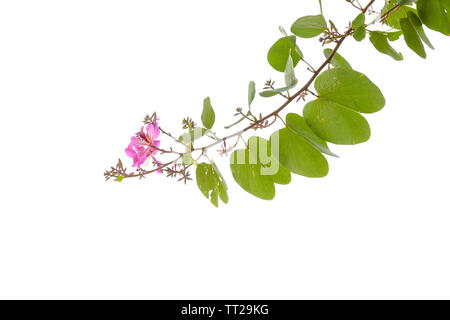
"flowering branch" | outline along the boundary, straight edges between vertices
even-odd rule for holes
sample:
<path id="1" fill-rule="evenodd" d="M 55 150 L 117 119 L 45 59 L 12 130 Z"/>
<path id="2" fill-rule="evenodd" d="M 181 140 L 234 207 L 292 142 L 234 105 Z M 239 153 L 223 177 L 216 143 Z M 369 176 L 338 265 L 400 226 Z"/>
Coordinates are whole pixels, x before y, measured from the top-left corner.
<path id="1" fill-rule="evenodd" d="M 190 153 L 197 151 L 201 151 L 203 156 L 211 148 L 219 144 L 223 144 L 226 145 L 226 141 L 236 137 L 240 137 L 250 129 L 265 128 L 274 124 L 277 118 L 278 114 L 292 102 L 308 90 L 311 85 L 320 73 L 331 61 L 339 49 L 346 38 L 355 31 L 351 27 L 342 35 L 340 35 L 336 45 L 329 57 L 321 64 L 319 68 L 315 69 L 311 77 L 302 88 L 293 95 L 289 97 L 281 93 L 280 93 L 287 101 L 268 115 L 258 118 L 250 119 L 248 115 L 242 114 L 244 116 L 236 124 L 240 122 L 244 119 L 250 120 L 252 123 L 243 129 L 232 134 L 222 138 L 218 138 L 212 143 L 202 147 L 193 148 L 193 143 L 190 151 L 186 152 L 180 152 L 163 150 L 156 147 L 151 144 L 150 148 L 165 153 L 174 153 L 180 155 L 172 161 L 160 165 L 157 169 L 149 170 L 144 170 L 140 169 L 135 173 L 127 174 L 124 172 L 114 170 L 105 172 L 105 176 L 108 179 L 112 177 L 119 178 L 120 180 L 127 178 L 142 178 L 146 175 L 157 172 L 161 172 L 165 168 L 171 165 L 177 164 L 178 161 Z M 152 125 L 157 122 L 156 114 L 150 117 L 147 115 L 144 120 L 144 124 Z M 170 137 L 178 143 L 183 145 L 184 144 L 174 137 L 174 136 L 158 127 L 159 131 Z M 361 10 L 364 14 L 376 0 L 371 0 L 366 7 Z M 185 128 L 189 127 L 188 123 L 195 124 L 189 119 L 185 119 L 183 122 Z M 274 90 L 273 83 L 270 79 L 265 85 Z M 268 125 L 264 122 L 273 117 L 274 118 L 273 122 Z M 233 150 L 228 148 L 226 152 L 230 152 Z M 233 146 L 236 147 L 237 143 Z"/>
<path id="2" fill-rule="evenodd" d="M 208 150 L 221 144 L 220 155 L 231 154 L 231 168 L 235 181 L 247 191 L 263 199 L 272 199 L 274 195 L 274 183 L 290 183 L 290 172 L 311 177 L 320 177 L 328 174 L 328 165 L 322 154 L 337 156 L 328 149 L 327 142 L 338 144 L 357 144 L 368 140 L 370 132 L 367 122 L 359 113 L 373 113 L 383 108 L 385 101 L 380 91 L 367 77 L 353 70 L 348 63 L 338 52 L 344 41 L 351 36 L 357 41 L 362 41 L 369 33 L 371 42 L 378 51 L 391 56 L 397 61 L 404 58 L 390 46 L 387 40 L 394 41 L 404 34 L 408 46 L 419 55 L 425 55 L 417 40 L 422 41 L 432 47 L 421 26 L 422 22 L 431 28 L 445 34 L 450 32 L 450 25 L 436 26 L 435 22 L 426 21 L 429 12 L 419 18 L 411 11 L 398 17 L 399 8 L 409 5 L 415 1 L 399 1 L 389 0 L 374 22 L 365 24 L 365 15 L 374 12 L 371 8 L 376 0 L 370 0 L 364 8 L 357 0 L 348 0 L 360 13 L 349 25 L 344 33 L 340 33 L 331 20 L 328 27 L 323 15 L 322 1 L 319 1 L 321 14 L 316 16 L 306 16 L 299 19 L 292 25 L 291 30 L 294 35 L 290 36 L 280 27 L 284 37 L 278 40 L 268 53 L 268 60 L 272 67 L 285 75 L 286 87 L 276 89 L 272 80 L 267 81 L 260 95 L 264 97 L 281 96 L 286 100 L 269 114 L 255 116 L 251 110 L 251 104 L 255 97 L 255 83 L 250 81 L 248 111 L 237 108 L 235 116 L 240 118 L 225 128 L 229 129 L 245 121 L 249 122 L 244 128 L 224 137 L 219 137 L 212 130 L 215 120 L 215 114 L 209 98 L 205 99 L 201 118 L 203 127 L 199 127 L 191 118 L 184 118 L 182 128 L 187 131 L 178 138 L 162 128 L 156 115 L 146 116 L 141 130 L 133 136 L 125 152 L 133 161 L 134 171 L 128 172 L 120 159 L 116 165 L 105 172 L 105 178 L 120 181 L 127 178 L 142 178 L 156 172 L 186 183 L 191 177 L 189 169 L 196 167 L 197 184 L 204 195 L 217 207 L 219 198 L 224 202 L 228 201 L 226 184 L 216 165 L 208 156 Z M 251 149 L 254 143 L 272 145 L 272 136 L 270 142 L 258 137 L 252 137 L 246 142 L 242 136 L 250 130 L 265 129 L 275 124 L 280 119 L 285 127 L 271 136 L 281 135 L 279 145 L 285 148 L 296 147 L 282 154 L 270 147 L 271 159 L 268 163 L 261 156 L 261 145 L 256 148 L 257 152 Z M 323 44 L 335 43 L 334 49 L 325 49 L 326 60 L 316 68 L 306 61 L 296 42 L 296 37 L 311 38 L 323 34 L 319 41 Z M 305 106 L 304 117 L 290 113 L 284 121 L 279 114 L 293 102 L 303 100 L 310 94 L 316 99 Z M 387 17 L 397 15 L 401 28 L 399 32 L 370 31 L 365 28 L 377 21 L 389 24 Z M 312 74 L 303 86 L 292 95 L 289 91 L 298 85 L 294 69 L 299 61 L 303 61 Z M 169 147 L 161 147 L 159 137 L 162 133 L 184 149 L 179 150 Z M 279 170 L 264 178 L 259 178 L 260 173 L 268 168 L 270 163 L 276 164 Z M 427 7 L 429 3 L 424 0 L 417 0 L 418 13 L 424 10 L 438 9 Z M 196 146 L 196 141 L 203 137 L 209 138 L 214 141 L 202 146 Z M 244 163 L 235 164 L 233 159 L 238 155 L 242 150 Z M 162 162 L 156 155 L 175 155 L 171 160 Z M 234 151 L 242 139 L 246 149 Z M 141 167 L 150 163 L 154 168 L 147 170 Z M 449 14 L 444 6 L 439 14 Z M 304 148 L 304 153 L 295 154 L 291 153 Z M 309 89 L 314 82 L 317 93 Z M 203 156 L 209 163 L 199 163 Z M 253 156 L 253 160 L 244 160 Z M 305 159 L 309 156 L 315 159 Z"/>

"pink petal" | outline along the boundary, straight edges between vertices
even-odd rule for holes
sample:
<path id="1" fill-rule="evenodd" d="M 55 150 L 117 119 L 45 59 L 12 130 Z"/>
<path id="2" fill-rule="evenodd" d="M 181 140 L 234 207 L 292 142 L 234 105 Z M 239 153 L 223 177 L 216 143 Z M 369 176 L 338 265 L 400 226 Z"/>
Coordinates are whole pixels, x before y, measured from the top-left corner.
<path id="1" fill-rule="evenodd" d="M 130 142 L 130 144 L 125 150 L 125 152 L 127 156 L 132 158 L 136 155 L 136 151 L 134 149 L 132 144 Z"/>
<path id="2" fill-rule="evenodd" d="M 160 130 L 158 125 L 155 121 L 155 123 L 152 123 L 148 124 L 146 129 L 149 137 L 150 137 L 151 140 L 154 140 L 158 138 L 160 134 Z"/>
<path id="3" fill-rule="evenodd" d="M 131 136 L 131 141 L 130 145 L 132 144 L 136 146 L 140 144 L 141 144 L 139 139 L 135 136 L 133 136 L 132 138 Z"/>
<path id="4" fill-rule="evenodd" d="M 153 140 L 153 145 L 155 148 L 159 148 L 160 146 L 160 142 L 159 140 L 155 140 L 154 142 Z M 157 153 L 159 150 L 152 148 L 153 149 L 154 149 L 152 153 L 153 155 L 157 154 Z"/>
<path id="5" fill-rule="evenodd" d="M 137 153 L 136 155 L 136 159 L 134 164 L 132 165 L 135 167 L 139 167 L 146 162 L 148 158 L 147 154 L 143 153 Z"/>

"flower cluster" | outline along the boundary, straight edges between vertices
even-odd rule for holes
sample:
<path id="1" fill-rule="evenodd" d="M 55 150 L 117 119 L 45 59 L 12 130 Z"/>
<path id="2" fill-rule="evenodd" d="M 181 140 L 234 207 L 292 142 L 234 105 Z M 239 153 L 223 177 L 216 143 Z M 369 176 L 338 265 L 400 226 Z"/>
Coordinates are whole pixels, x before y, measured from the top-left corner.
<path id="1" fill-rule="evenodd" d="M 150 159 L 158 165 L 162 165 L 155 157 L 159 149 L 160 144 L 160 140 L 157 140 L 160 134 L 160 130 L 158 124 L 158 117 L 152 123 L 148 123 L 146 127 L 142 126 L 140 131 L 135 134 L 135 136 L 131 137 L 131 142 L 125 150 L 127 156 L 133 159 L 133 167 L 137 167 L 139 168 Z"/>

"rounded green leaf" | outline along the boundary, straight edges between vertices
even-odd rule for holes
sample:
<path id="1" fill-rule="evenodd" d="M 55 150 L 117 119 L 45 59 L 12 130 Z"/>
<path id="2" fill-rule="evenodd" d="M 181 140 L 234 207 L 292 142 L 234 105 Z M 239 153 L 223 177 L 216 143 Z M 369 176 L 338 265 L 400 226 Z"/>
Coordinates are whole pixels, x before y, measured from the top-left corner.
<path id="1" fill-rule="evenodd" d="M 281 184 L 289 184 L 291 180 L 290 172 L 280 164 L 276 158 L 272 154 L 272 148 L 270 142 L 262 138 L 256 137 L 251 137 L 248 141 L 248 148 L 234 151 L 230 158 L 230 165 L 233 177 L 235 180 L 244 190 L 257 197 L 266 200 L 272 200 L 275 195 L 275 188 L 274 183 Z"/>
<path id="2" fill-rule="evenodd" d="M 326 176 L 329 170 L 328 163 L 324 156 L 304 138 L 300 136 L 287 127 L 275 132 L 270 139 L 272 149 L 272 153 L 279 161 L 283 167 L 295 174 L 313 178 Z"/>
<path id="3" fill-rule="evenodd" d="M 352 29 L 356 30 L 365 24 L 365 15 L 364 13 L 360 13 L 352 22 Z"/>
<path id="4" fill-rule="evenodd" d="M 215 120 L 215 113 L 212 107 L 211 102 L 209 97 L 208 97 L 204 99 L 203 107 L 203 111 L 201 116 L 201 120 L 205 128 L 210 129 L 213 127 Z"/>
<path id="5" fill-rule="evenodd" d="M 378 51 L 382 53 L 390 56 L 394 59 L 398 61 L 404 60 L 402 54 L 396 51 L 389 43 L 387 39 L 388 37 L 387 35 L 383 33 L 378 31 L 373 31 L 375 32 L 370 32 L 370 40 L 373 45 Z"/>
<path id="6" fill-rule="evenodd" d="M 351 69 L 353 68 L 351 66 L 343 56 L 336 52 L 331 61 L 329 62 L 335 67 L 339 67 Z M 333 51 L 333 50 L 329 48 L 325 48 L 327 49 L 324 49 L 324 54 L 326 58 L 330 58 L 329 57 Z"/>
<path id="7" fill-rule="evenodd" d="M 370 137 L 370 128 L 368 123 L 364 117 L 358 113 L 339 104 L 326 99 L 320 98 L 306 104 L 303 112 L 306 122 L 319 137 L 325 140 L 336 144 L 345 145 L 353 145 L 367 141 Z"/>
<path id="8" fill-rule="evenodd" d="M 385 104 L 385 100 L 379 88 L 363 74 L 359 72 L 345 68 L 334 68 L 324 72 L 318 76 L 315 82 L 315 87 L 320 97 L 326 98 L 344 106 L 359 112 L 366 113 L 372 113 L 381 110 Z"/>
<path id="9" fill-rule="evenodd" d="M 286 185 L 290 183 L 291 181 L 291 175 L 289 170 L 280 165 L 279 168 L 278 172 L 274 175 L 272 176 L 273 178 L 274 183 L 282 185 Z"/>
<path id="10" fill-rule="evenodd" d="M 264 168 L 260 174 L 272 176 L 274 183 L 281 184 L 289 184 L 291 181 L 291 177 L 290 173 L 287 169 L 280 165 L 276 157 L 272 156 L 272 147 L 270 141 L 260 137 L 253 136 L 248 139 L 247 145 L 250 153 L 257 162 L 261 164 Z"/>
<path id="11" fill-rule="evenodd" d="M 446 9 L 449 10 L 448 5 L 449 7 L 448 0 L 418 0 L 416 5 L 418 14 L 423 23 L 429 28 L 436 31 L 440 32 L 446 35 L 450 35 L 450 23 L 449 12 L 444 10 Z"/>
<path id="12" fill-rule="evenodd" d="M 299 53 L 296 46 L 296 36 L 287 36 L 289 37 L 284 37 L 278 40 L 269 50 L 267 58 L 270 65 L 276 70 L 280 72 L 284 72 L 286 68 L 286 65 L 288 61 L 289 55 L 291 56 L 294 66 L 296 66 L 302 57 Z"/>
<path id="13" fill-rule="evenodd" d="M 364 25 L 356 29 L 353 35 L 353 37 L 355 40 L 360 41 L 364 40 L 366 36 L 366 29 Z"/>
<path id="14" fill-rule="evenodd" d="M 273 179 L 271 176 L 265 175 L 261 175 L 261 164 L 249 164 L 248 160 L 250 156 L 248 148 L 245 150 L 236 150 L 231 155 L 231 162 L 230 167 L 234 180 L 246 191 L 255 196 L 264 200 L 272 200 L 275 196 L 275 189 Z M 245 158 L 247 163 L 236 163 L 239 158 Z"/>
<path id="15" fill-rule="evenodd" d="M 327 27 L 326 19 L 321 15 L 310 16 L 306 16 L 302 17 L 295 21 L 291 27 L 291 32 L 299 37 L 306 38 L 312 38 L 317 36 L 324 32 Z"/>
<path id="16" fill-rule="evenodd" d="M 326 142 L 315 134 L 313 130 L 309 127 L 304 118 L 294 113 L 289 113 L 286 117 L 286 124 L 288 128 L 289 128 L 297 134 L 301 136 L 307 140 L 311 145 L 319 151 L 326 154 L 331 156 L 338 157 L 338 156 L 330 151 L 328 147 Z"/>

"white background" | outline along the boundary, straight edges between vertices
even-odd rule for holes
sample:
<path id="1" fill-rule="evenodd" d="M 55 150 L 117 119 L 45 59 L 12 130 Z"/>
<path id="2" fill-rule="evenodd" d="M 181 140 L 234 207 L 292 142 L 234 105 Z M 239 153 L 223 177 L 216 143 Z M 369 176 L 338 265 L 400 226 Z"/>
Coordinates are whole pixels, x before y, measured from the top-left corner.
<path id="1" fill-rule="evenodd" d="M 373 132 L 370 142 L 356 146 L 331 146 L 341 159 L 330 159 L 330 175 L 317 181 L 297 176 L 289 186 L 277 186 L 277 198 L 269 203 L 248 195 L 233 182 L 226 160 L 212 151 L 229 183 L 230 204 L 215 209 L 197 189 L 195 182 L 185 186 L 157 175 L 143 181 L 104 182 L 103 171 L 120 157 L 130 166 L 123 151 L 145 114 L 158 111 L 162 126 L 179 133 L 181 118 L 190 116 L 199 121 L 203 98 L 210 95 L 217 115 L 216 126 L 219 135 L 225 134 L 223 126 L 233 121 L 234 108 L 246 105 L 248 80 L 256 80 L 259 90 L 269 77 L 282 84 L 282 75 L 270 69 L 265 57 L 268 49 L 279 36 L 278 24 L 288 29 L 298 16 L 318 13 L 318 2 L 285 0 L 173 1 L 0 1 L 0 133 L 1 139 L 0 298 L 133 298 L 144 299 L 195 298 L 306 299 L 325 298 L 450 298 L 450 240 L 448 120 L 449 39 L 435 32 L 428 32 L 436 48 L 425 61 L 407 49 L 402 40 L 395 44 L 406 58 L 400 63 L 376 52 L 367 39 L 362 44 L 348 38 L 340 51 L 356 69 L 365 73 L 382 89 L 388 102 L 384 110 L 368 117 Z M 343 30 L 357 12 L 346 1 L 324 0 L 325 15 Z M 322 48 L 316 39 L 298 42 L 307 58 L 316 66 L 323 62 Z M 257 100 L 254 108 L 265 114 L 280 104 L 281 100 Z M 310 74 L 299 66 L 298 77 L 304 83 Z M 301 112 L 302 103 L 289 107 L 291 112 Z"/>

